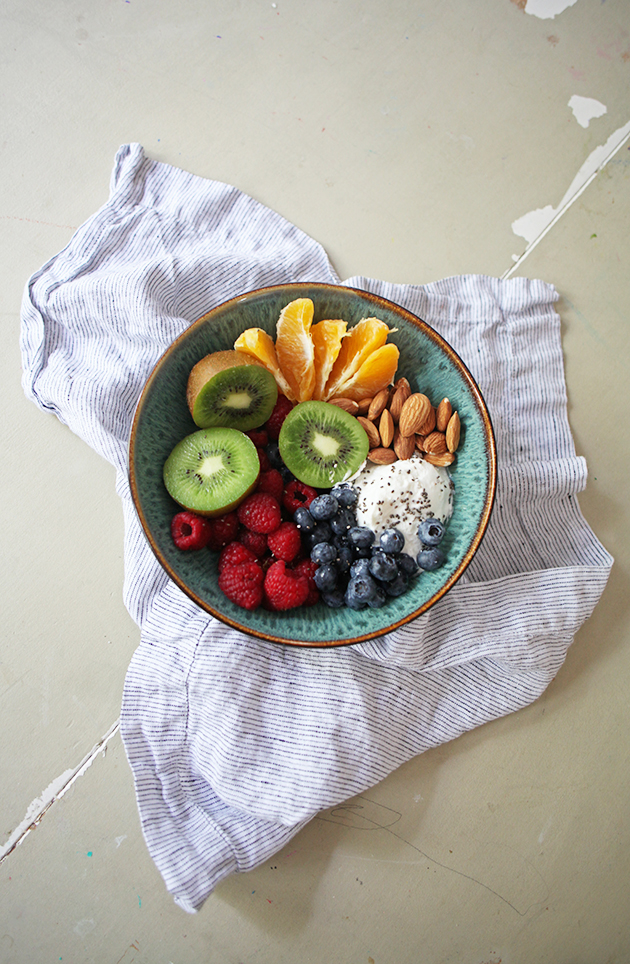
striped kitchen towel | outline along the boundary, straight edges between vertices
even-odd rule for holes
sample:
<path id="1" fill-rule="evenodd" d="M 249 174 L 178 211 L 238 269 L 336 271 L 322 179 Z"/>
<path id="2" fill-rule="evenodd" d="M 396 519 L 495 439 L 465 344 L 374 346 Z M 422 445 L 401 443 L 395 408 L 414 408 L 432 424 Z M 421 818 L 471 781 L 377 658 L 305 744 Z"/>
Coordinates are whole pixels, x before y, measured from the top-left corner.
<path id="1" fill-rule="evenodd" d="M 535 700 L 558 672 L 572 639 L 604 591 L 612 560 L 583 519 L 575 494 L 586 485 L 586 463 L 576 454 L 568 422 L 556 291 L 543 281 L 465 275 L 422 286 L 397 285 L 356 276 L 343 282 L 398 302 L 431 324 L 466 361 L 486 398 L 497 437 L 499 473 L 495 508 L 484 541 L 464 577 L 433 609 L 390 635 L 358 645 L 330 650 L 285 647 L 248 637 L 211 618 L 170 582 L 149 548 L 132 504 L 127 474 L 127 449 L 134 408 L 146 379 L 162 352 L 192 321 L 226 299 L 258 287 L 292 281 L 341 282 L 320 245 L 272 211 L 228 185 L 200 178 L 146 157 L 140 145 L 129 144 L 117 153 L 108 202 L 77 231 L 66 248 L 29 279 L 24 295 L 21 338 L 24 390 L 42 409 L 52 412 L 115 466 L 125 520 L 125 604 L 141 628 L 141 641 L 127 672 L 120 727 L 134 777 L 141 822 L 148 848 L 177 904 L 194 912 L 227 874 L 253 868 L 279 850 L 313 815 L 369 788 L 411 757 Z"/>

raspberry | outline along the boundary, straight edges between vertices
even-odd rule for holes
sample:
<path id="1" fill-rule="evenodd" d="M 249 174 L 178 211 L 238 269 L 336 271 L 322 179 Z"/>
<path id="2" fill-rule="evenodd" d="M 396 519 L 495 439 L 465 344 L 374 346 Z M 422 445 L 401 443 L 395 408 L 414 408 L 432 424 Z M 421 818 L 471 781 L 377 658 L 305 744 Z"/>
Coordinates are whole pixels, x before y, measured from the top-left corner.
<path id="1" fill-rule="evenodd" d="M 299 508 L 303 507 L 308 508 L 312 502 L 317 496 L 317 491 L 313 488 L 297 480 L 288 483 L 284 491 L 283 500 L 283 504 L 286 510 L 292 514 Z"/>
<path id="2" fill-rule="evenodd" d="M 278 560 L 269 567 L 264 579 L 264 592 L 270 606 L 273 610 L 286 610 L 300 606 L 305 602 L 309 594 L 309 586 L 307 577 L 300 573 L 287 569 L 285 560 Z"/>
<path id="3" fill-rule="evenodd" d="M 274 532 L 269 534 L 267 538 L 268 547 L 277 559 L 281 559 L 287 562 L 293 561 L 301 550 L 301 538 L 300 531 L 294 523 L 286 521 L 282 523 Z"/>
<path id="4" fill-rule="evenodd" d="M 248 610 L 252 610 L 258 607 L 263 600 L 263 586 L 265 578 L 262 568 L 257 562 L 247 562 L 232 566 L 226 566 L 219 575 L 218 583 L 220 588 L 227 598 L 239 606 Z"/>
<path id="5" fill-rule="evenodd" d="M 208 544 L 210 549 L 215 551 L 219 551 L 225 546 L 232 542 L 236 537 L 238 532 L 239 526 L 238 518 L 235 512 L 231 512 L 222 516 L 214 518 L 211 525 L 211 536 Z"/>
<path id="6" fill-rule="evenodd" d="M 261 471 L 262 472 L 269 470 L 271 466 L 268 456 L 264 448 L 257 447 L 257 453 L 258 453 Z"/>
<path id="7" fill-rule="evenodd" d="M 238 521 L 252 532 L 267 534 L 277 529 L 282 520 L 280 504 L 273 496 L 265 492 L 254 492 L 241 503 L 237 510 Z"/>
<path id="8" fill-rule="evenodd" d="M 279 394 L 273 410 L 269 418 L 264 427 L 270 440 L 277 440 L 284 420 L 293 407 L 294 403 L 290 402 L 285 396 Z"/>
<path id="9" fill-rule="evenodd" d="M 281 474 L 278 469 L 273 468 L 261 473 L 256 491 L 261 492 L 266 492 L 272 495 L 279 503 L 282 501 L 284 489 L 284 481 Z"/>
<path id="10" fill-rule="evenodd" d="M 309 606 L 315 604 L 321 597 L 314 580 L 314 574 L 318 567 L 310 558 L 304 558 L 293 567 L 293 571 L 306 576 L 309 584 L 309 593 L 303 605 Z"/>
<path id="11" fill-rule="evenodd" d="M 257 558 L 253 552 L 240 542 L 236 541 L 230 543 L 223 548 L 218 560 L 218 570 L 220 574 L 227 566 L 234 566 L 250 562 L 256 562 Z"/>
<path id="12" fill-rule="evenodd" d="M 262 428 L 248 431 L 245 433 L 253 442 L 257 448 L 265 448 L 268 443 L 268 433 Z"/>
<path id="13" fill-rule="evenodd" d="M 174 516 L 171 523 L 171 534 L 177 548 L 184 550 L 197 550 L 207 546 L 212 534 L 211 524 L 209 519 L 188 511 L 183 511 Z"/>
<path id="14" fill-rule="evenodd" d="M 256 557 L 260 559 L 264 556 L 268 549 L 267 542 L 267 537 L 265 534 L 257 533 L 244 529 L 238 534 L 238 541 L 253 553 Z"/>

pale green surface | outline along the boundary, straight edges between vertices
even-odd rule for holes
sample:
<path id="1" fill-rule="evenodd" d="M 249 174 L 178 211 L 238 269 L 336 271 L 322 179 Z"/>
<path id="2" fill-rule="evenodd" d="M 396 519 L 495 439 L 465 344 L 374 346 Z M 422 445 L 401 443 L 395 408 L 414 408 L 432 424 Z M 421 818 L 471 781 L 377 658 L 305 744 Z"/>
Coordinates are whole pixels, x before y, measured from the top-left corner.
<path id="1" fill-rule="evenodd" d="M 78 764 L 117 718 L 124 675 L 139 634 L 122 606 L 122 519 L 112 469 L 56 421 L 25 400 L 19 387 L 18 316 L 23 284 L 106 199 L 114 154 L 121 142 L 140 141 L 150 156 L 235 185 L 283 214 L 324 245 L 342 278 L 357 274 L 419 284 L 463 271 L 503 275 L 527 246 L 511 229 L 512 222 L 535 208 L 556 207 L 590 153 L 630 120 L 630 8 L 625 0 L 581 0 L 551 21 L 528 15 L 509 0 L 476 3 L 276 2 L 103 2 L 7 0 L 2 9 L 1 87 L 3 95 L 0 309 L 4 317 L 1 361 L 4 391 L 2 502 L 5 567 L 0 599 L 4 626 L 0 678 L 2 840 L 7 840 L 44 789 Z M 591 526 L 616 558 L 610 584 L 555 680 L 537 703 L 410 762 L 333 820 L 314 820 L 268 867 L 225 881 L 195 918 L 174 907 L 141 839 L 130 774 L 117 736 L 2 865 L 0 960 L 9 962 L 278 964 L 326 961 L 373 964 L 623 964 L 630 959 L 629 868 L 629 709 L 627 407 L 629 150 L 624 146 L 516 271 L 555 284 L 559 291 L 572 429 L 589 466 L 589 485 L 579 501 Z M 566 104 L 573 94 L 599 99 L 609 111 L 582 129 Z"/>

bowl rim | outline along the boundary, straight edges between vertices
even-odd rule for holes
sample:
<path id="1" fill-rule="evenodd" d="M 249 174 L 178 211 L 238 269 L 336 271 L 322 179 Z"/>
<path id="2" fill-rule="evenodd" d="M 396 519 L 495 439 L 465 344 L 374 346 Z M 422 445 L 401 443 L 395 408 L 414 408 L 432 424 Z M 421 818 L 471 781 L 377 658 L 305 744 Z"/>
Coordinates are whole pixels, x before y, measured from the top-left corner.
<path id="1" fill-rule="evenodd" d="M 171 580 L 200 608 L 231 628 L 264 641 L 305 648 L 332 648 L 353 645 L 386 635 L 417 618 L 436 604 L 459 580 L 472 560 L 486 532 L 492 511 L 497 488 L 497 457 L 495 436 L 490 415 L 482 394 L 465 362 L 446 340 L 424 320 L 399 304 L 367 290 L 346 285 L 305 281 L 282 283 L 256 288 L 221 302 L 190 324 L 164 351 L 154 366 L 145 383 L 135 406 L 128 447 L 128 478 L 134 506 L 145 536 L 157 560 Z M 386 628 L 337 641 L 296 640 L 249 627 L 214 608 L 185 583 L 165 558 L 153 535 L 142 507 L 135 472 L 135 455 L 138 426 L 146 399 L 154 383 L 180 344 L 188 338 L 191 332 L 205 324 L 212 316 L 267 293 L 284 291 L 297 293 L 306 289 L 357 294 L 377 307 L 400 315 L 408 322 L 424 331 L 452 361 L 466 382 L 480 415 L 486 440 L 488 479 L 482 515 L 471 543 L 457 568 L 440 588 L 416 610 L 392 623 Z"/>

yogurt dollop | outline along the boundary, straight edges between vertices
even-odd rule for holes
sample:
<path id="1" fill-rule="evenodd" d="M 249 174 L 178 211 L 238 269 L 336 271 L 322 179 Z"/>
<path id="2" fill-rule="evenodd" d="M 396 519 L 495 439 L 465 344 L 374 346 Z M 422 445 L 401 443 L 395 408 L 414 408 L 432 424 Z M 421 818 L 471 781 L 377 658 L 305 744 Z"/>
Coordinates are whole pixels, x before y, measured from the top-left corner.
<path id="1" fill-rule="evenodd" d="M 425 518 L 437 518 L 446 523 L 451 517 L 453 510 L 454 485 L 446 468 L 431 465 L 418 455 L 413 455 L 410 459 L 397 461 L 390 465 L 379 465 L 367 463 L 366 468 L 351 482 L 359 494 L 355 508 L 358 525 L 371 528 L 379 535 L 384 529 L 393 527 L 401 531 L 405 538 L 404 551 L 415 557 L 422 547 L 417 535 L 418 524 Z"/>

